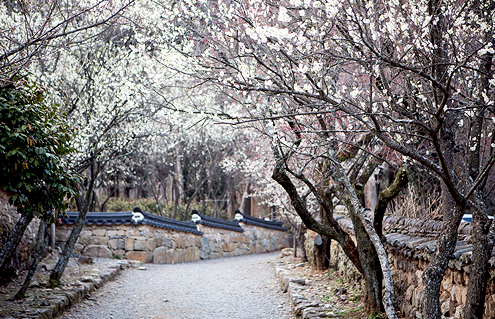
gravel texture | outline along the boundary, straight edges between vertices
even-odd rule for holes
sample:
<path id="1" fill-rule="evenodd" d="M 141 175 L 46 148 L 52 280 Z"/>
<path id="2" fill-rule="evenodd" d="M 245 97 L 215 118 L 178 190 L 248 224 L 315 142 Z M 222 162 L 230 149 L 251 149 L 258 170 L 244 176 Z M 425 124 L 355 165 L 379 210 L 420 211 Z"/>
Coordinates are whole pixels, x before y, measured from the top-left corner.
<path id="1" fill-rule="evenodd" d="M 293 317 L 286 295 L 281 294 L 279 283 L 275 277 L 274 266 L 275 259 L 281 252 L 257 254 L 187 263 L 162 265 L 150 264 L 143 265 L 146 270 L 132 269 L 126 270 L 119 276 L 95 292 L 92 296 L 65 313 L 60 317 L 65 319 L 112 318 L 153 319 L 164 318 L 206 318 L 253 319 L 257 318 L 270 319 L 284 319 Z"/>

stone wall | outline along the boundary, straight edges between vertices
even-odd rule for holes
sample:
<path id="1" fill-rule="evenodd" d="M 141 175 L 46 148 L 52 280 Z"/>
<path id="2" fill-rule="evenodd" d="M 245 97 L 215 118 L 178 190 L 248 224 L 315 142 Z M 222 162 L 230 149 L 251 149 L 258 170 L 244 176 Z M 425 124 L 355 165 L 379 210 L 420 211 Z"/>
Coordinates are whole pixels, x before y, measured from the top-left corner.
<path id="1" fill-rule="evenodd" d="M 200 259 L 200 249 L 202 245 L 202 236 L 183 232 L 179 232 L 147 225 L 113 225 L 109 226 L 101 225 L 85 225 L 74 248 L 73 254 L 95 257 L 117 258 L 137 260 L 147 263 L 164 263 L 187 262 Z M 72 226 L 63 224 L 58 226 L 56 232 L 56 245 L 63 247 L 72 230 Z"/>
<path id="2" fill-rule="evenodd" d="M 35 249 L 39 224 L 39 220 L 35 219 L 31 223 L 27 228 L 20 243 L 16 253 L 12 260 L 12 266 L 17 270 L 23 270 L 30 267 Z M 8 201 L 9 197 L 7 193 L 1 190 L 0 191 L 0 247 L 3 246 L 9 234 L 20 217 L 15 207 L 11 206 Z"/>
<path id="3" fill-rule="evenodd" d="M 430 259 L 435 250 L 435 237 L 437 230 L 441 228 L 440 222 L 388 217 L 384 221 L 384 228 L 387 240 L 385 246 L 388 252 L 389 262 L 391 267 L 395 286 L 396 304 L 402 315 L 407 319 L 416 319 L 421 312 L 422 284 L 422 274 L 428 265 Z M 467 290 L 467 283 L 469 279 L 469 266 L 472 247 L 469 243 L 471 225 L 463 222 L 459 230 L 459 240 L 454 254 L 455 258 L 451 260 L 441 285 L 441 306 L 443 318 L 461 318 L 462 307 L 466 300 Z M 338 273 L 351 283 L 365 285 L 362 275 L 358 272 L 337 243 L 332 240 L 330 255 L 330 264 L 336 266 Z M 485 313 L 483 318 L 495 318 L 495 256 L 490 261 L 491 266 L 485 302 Z M 315 232 L 308 231 L 306 243 L 309 259 L 313 254 Z M 352 236 L 352 224 L 349 218 L 340 216 L 338 222 Z"/>
<path id="4" fill-rule="evenodd" d="M 189 262 L 204 259 L 211 259 L 277 250 L 287 247 L 287 242 L 286 232 L 240 223 L 245 232 L 240 232 L 202 225 L 197 225 L 202 235 L 170 230 L 147 225 L 85 225 L 72 253 L 79 255 L 95 257 L 123 258 L 137 260 L 148 263 L 170 263 Z M 73 226 L 64 224 L 57 226 L 56 239 L 58 246 L 63 246 Z"/>

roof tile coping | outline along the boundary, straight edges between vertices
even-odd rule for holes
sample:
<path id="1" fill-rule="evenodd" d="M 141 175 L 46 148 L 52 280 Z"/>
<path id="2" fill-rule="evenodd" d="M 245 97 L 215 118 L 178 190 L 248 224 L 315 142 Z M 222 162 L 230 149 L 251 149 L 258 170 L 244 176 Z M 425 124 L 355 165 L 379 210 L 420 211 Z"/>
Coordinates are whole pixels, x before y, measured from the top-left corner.
<path id="1" fill-rule="evenodd" d="M 196 225 L 191 222 L 179 221 L 177 220 L 159 216 L 142 211 L 140 208 L 136 207 L 133 212 L 87 212 L 85 224 L 88 225 L 95 225 L 99 226 L 103 225 L 107 226 L 116 225 L 148 225 L 156 227 L 200 235 L 204 234 L 198 230 Z M 65 212 L 67 216 L 61 217 L 61 224 L 74 225 L 79 214 L 78 212 Z M 133 219 L 136 213 L 142 213 L 143 218 Z"/>
<path id="2" fill-rule="evenodd" d="M 109 226 L 112 225 L 119 225 L 123 224 L 125 225 L 129 225 L 133 224 L 132 220 L 133 214 L 132 212 L 87 212 L 86 217 L 85 225 L 105 225 Z M 74 225 L 80 212 L 66 212 L 61 219 L 61 224 Z"/>
<path id="3" fill-rule="evenodd" d="M 240 226 L 238 222 L 231 221 L 210 217 L 200 213 L 195 210 L 192 211 L 193 218 L 193 222 L 207 226 L 212 227 L 225 229 L 238 232 L 244 232 L 244 229 Z"/>
<path id="4" fill-rule="evenodd" d="M 426 220 L 414 218 L 409 218 L 389 215 L 384 217 L 383 222 L 383 229 L 385 233 L 398 233 L 407 234 L 412 236 L 429 237 L 436 237 L 443 227 L 443 222 L 434 220 Z M 472 234 L 472 224 L 467 222 L 461 221 L 458 231 L 459 237 L 462 239 Z M 352 222 L 348 216 L 339 214 L 334 214 L 334 218 L 342 225 L 340 226 L 350 230 L 353 230 Z M 373 221 L 373 213 L 368 212 L 368 217 Z"/>
<path id="5" fill-rule="evenodd" d="M 198 230 L 196 225 L 191 221 L 181 221 L 177 220 L 156 215 L 142 211 L 138 206 L 132 211 L 140 213 L 144 216 L 144 219 L 138 222 L 137 224 L 147 225 L 173 230 L 196 234 L 199 235 L 204 234 Z"/>
<path id="6" fill-rule="evenodd" d="M 234 220 L 239 222 L 243 222 L 243 223 L 261 227 L 277 230 L 283 231 L 287 231 L 287 228 L 286 228 L 282 226 L 282 222 L 273 221 L 269 221 L 249 216 L 239 211 L 236 211 L 235 218 Z"/>
<path id="7" fill-rule="evenodd" d="M 386 245 L 393 251 L 398 252 L 408 257 L 414 256 L 429 260 L 436 249 L 437 242 L 436 238 L 442 225 L 442 221 L 435 221 L 416 219 L 408 219 L 404 217 L 386 216 L 384 219 L 384 227 L 387 231 L 386 237 Z M 461 222 L 459 228 L 460 238 L 465 237 L 461 240 L 458 240 L 451 260 L 448 267 L 459 269 L 471 263 L 472 247 L 468 240 L 471 233 L 472 227 L 469 223 Z M 353 224 L 348 216 L 335 214 L 334 217 L 344 230 L 353 232 Z M 493 267 L 495 267 L 495 249 L 493 249 L 489 263 Z M 407 226 L 402 229 L 403 233 L 399 232 L 394 232 L 395 229 L 394 225 L 398 225 Z"/>

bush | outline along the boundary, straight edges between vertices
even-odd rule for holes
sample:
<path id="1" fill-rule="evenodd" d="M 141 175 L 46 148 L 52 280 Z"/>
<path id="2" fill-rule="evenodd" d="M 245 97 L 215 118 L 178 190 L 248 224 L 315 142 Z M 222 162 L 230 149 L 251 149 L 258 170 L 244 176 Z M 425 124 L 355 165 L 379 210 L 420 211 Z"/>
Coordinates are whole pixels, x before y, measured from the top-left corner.
<path id="1" fill-rule="evenodd" d="M 0 188 L 11 194 L 9 202 L 16 207 L 21 214 L 45 218 L 52 218 L 51 211 L 62 211 L 66 209 L 67 205 L 66 199 L 75 196 L 74 185 L 79 181 L 64 163 L 61 157 L 72 151 L 69 142 L 74 133 L 56 107 L 45 103 L 43 91 L 35 85 L 30 84 L 25 81 L 20 81 L 14 85 L 0 89 Z"/>

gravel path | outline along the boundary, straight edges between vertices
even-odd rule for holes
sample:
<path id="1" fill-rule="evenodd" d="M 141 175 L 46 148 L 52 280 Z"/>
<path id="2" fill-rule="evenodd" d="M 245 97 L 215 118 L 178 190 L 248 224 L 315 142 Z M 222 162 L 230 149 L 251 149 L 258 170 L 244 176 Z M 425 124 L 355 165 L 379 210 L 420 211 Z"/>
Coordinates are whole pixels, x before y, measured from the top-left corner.
<path id="1" fill-rule="evenodd" d="M 111 318 L 125 319 L 193 318 L 266 319 L 279 319 L 292 318 L 287 301 L 287 297 L 281 294 L 272 263 L 280 253 L 274 253 L 249 255 L 188 263 L 163 265 L 147 264 L 145 270 L 127 269 L 115 281 L 109 282 L 90 297 L 67 312 L 61 318 L 66 319 Z"/>

